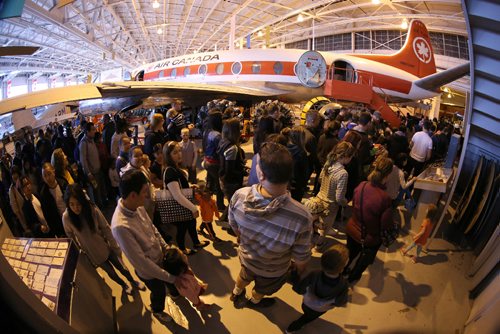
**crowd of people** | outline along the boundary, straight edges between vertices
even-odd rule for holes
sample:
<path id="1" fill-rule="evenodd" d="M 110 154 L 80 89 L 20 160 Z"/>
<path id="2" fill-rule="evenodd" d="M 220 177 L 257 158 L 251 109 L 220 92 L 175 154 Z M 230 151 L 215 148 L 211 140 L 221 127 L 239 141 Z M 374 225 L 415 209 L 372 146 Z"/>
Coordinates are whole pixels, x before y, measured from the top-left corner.
<path id="1" fill-rule="evenodd" d="M 241 268 L 230 297 L 236 307 L 269 307 L 275 299 L 267 297 L 278 291 L 286 282 L 292 282 L 295 291 L 304 295 L 303 308 L 304 314 L 287 328 L 287 332 L 294 332 L 332 308 L 345 303 L 349 285 L 355 284 L 375 258 L 381 244 L 381 231 L 393 225 L 393 209 L 411 195 L 412 182 L 428 163 L 445 158 L 453 127 L 448 123 L 407 115 L 397 130 L 388 126 L 377 111 L 340 109 L 320 115 L 317 111 L 308 111 L 304 125 L 295 125 L 279 104 L 272 102 L 260 106 L 254 121 L 253 154 L 251 168 L 247 168 L 245 153 L 241 147 L 250 121 L 249 111 L 231 107 L 224 109 L 213 103 L 208 107 L 201 123 L 202 140 L 199 148 L 190 135 L 193 128 L 186 123 L 177 103 L 165 113 L 153 113 L 142 145 L 133 146 L 124 119 L 105 115 L 100 124 L 80 119 L 77 124 L 56 125 L 40 131 L 35 139 L 31 132 L 15 143 L 14 158 L 1 149 L 0 176 L 1 208 L 15 236 L 34 237 L 70 237 L 84 251 L 95 266 L 101 268 L 129 294 L 135 288 L 151 290 L 151 310 L 158 319 L 169 322 L 170 316 L 164 311 L 166 295 L 187 297 L 199 310 L 207 307 L 199 297 L 207 289 L 195 276 L 186 256 L 195 254 L 211 242 L 220 242 L 212 225 L 215 215 L 219 224 L 235 237 Z M 177 235 L 171 236 L 162 221 L 152 195 L 156 189 L 168 189 L 178 203 L 193 214 L 189 219 L 173 223 Z M 313 250 L 322 253 L 320 272 L 310 272 L 307 266 Z M 428 236 L 431 223 L 426 223 L 416 240 L 418 252 Z M 122 250 L 141 280 L 135 281 L 121 260 Z M 198 185 L 196 165 L 200 159 L 207 173 L 206 180 Z M 347 243 L 332 246 L 327 237 L 346 233 Z M 110 225 L 101 211 L 108 205 L 117 203 Z M 188 199 L 182 190 L 196 187 L 195 202 Z M 352 201 L 352 214 L 344 225 L 344 208 Z M 72 127 L 80 128 L 82 133 L 74 138 Z M 245 289 L 253 281 L 254 285 L 248 298 Z M 401 252 L 405 255 L 416 245 L 412 244 Z M 115 269 L 128 279 L 128 284 L 118 276 Z M 201 222 L 199 230 L 196 223 L 201 210 Z M 186 234 L 190 237 L 189 248 L 186 244 Z M 200 240 L 200 234 L 209 240 Z"/>

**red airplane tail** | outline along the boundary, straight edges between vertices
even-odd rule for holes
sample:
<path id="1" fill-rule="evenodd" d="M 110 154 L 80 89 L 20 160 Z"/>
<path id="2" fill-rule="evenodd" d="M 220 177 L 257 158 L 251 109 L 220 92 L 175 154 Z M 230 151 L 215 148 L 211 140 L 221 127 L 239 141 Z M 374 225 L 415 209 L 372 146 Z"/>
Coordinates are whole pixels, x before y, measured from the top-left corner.
<path id="1" fill-rule="evenodd" d="M 392 55 L 355 55 L 359 57 L 376 61 L 401 69 L 421 78 L 436 73 L 436 69 L 434 55 L 428 31 L 424 24 L 418 20 L 413 20 L 409 26 L 407 38 L 402 48 L 396 53 Z"/>

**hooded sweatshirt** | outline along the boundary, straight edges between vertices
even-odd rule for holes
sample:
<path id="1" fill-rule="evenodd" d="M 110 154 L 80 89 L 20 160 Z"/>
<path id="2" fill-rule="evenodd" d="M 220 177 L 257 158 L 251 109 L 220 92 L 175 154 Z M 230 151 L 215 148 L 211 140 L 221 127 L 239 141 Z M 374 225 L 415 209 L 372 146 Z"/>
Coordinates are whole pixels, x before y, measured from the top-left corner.
<path id="1" fill-rule="evenodd" d="M 292 260 L 301 263 L 308 261 L 311 255 L 312 217 L 304 206 L 291 198 L 289 193 L 273 198 L 264 197 L 259 190 L 261 186 L 257 184 L 252 186 L 239 189 L 231 199 L 229 214 L 229 224 L 239 236 L 239 257 L 242 265 L 261 277 L 275 278 L 284 275 L 288 270 Z"/>

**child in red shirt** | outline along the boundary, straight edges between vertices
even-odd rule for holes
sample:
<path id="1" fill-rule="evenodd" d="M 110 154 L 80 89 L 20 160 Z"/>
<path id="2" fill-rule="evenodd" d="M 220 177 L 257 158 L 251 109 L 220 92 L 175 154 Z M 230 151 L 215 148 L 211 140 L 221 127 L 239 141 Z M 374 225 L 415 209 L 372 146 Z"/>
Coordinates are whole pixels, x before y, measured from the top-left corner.
<path id="1" fill-rule="evenodd" d="M 423 221 L 419 231 L 413 238 L 413 242 L 408 246 L 406 248 L 402 247 L 400 251 L 403 256 L 406 256 L 410 250 L 416 246 L 417 248 L 416 252 L 416 256 L 410 256 L 413 263 L 416 263 L 417 261 L 423 246 L 427 243 L 428 238 L 433 228 L 437 211 L 436 205 L 430 204 L 426 213 L 426 217 Z"/>
<path id="2" fill-rule="evenodd" d="M 199 205 L 202 219 L 202 223 L 198 231 L 198 233 L 210 239 L 214 242 L 218 242 L 223 241 L 216 236 L 212 223 L 214 215 L 218 218 L 221 218 L 216 204 L 212 197 L 212 193 L 205 183 L 200 182 L 195 193 L 195 198 Z"/>
<path id="3" fill-rule="evenodd" d="M 183 296 L 187 299 L 199 310 L 206 310 L 210 305 L 204 303 L 200 296 L 207 290 L 207 284 L 199 280 L 194 274 L 189 265 L 187 257 L 180 249 L 173 247 L 166 251 L 163 261 L 163 266 L 166 271 L 171 274 L 177 276 L 177 278 L 174 284 L 181 296 Z"/>

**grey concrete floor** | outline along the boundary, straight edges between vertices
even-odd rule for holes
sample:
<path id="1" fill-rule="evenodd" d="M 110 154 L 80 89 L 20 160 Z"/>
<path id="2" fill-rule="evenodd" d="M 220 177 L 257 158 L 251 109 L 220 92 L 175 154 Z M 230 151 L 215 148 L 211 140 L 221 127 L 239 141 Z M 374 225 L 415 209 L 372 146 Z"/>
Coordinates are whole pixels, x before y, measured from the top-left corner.
<path id="1" fill-rule="evenodd" d="M 330 311 L 298 332 L 301 333 L 461 333 L 470 308 L 468 293 L 469 283 L 465 275 L 473 260 L 472 253 L 455 251 L 456 247 L 442 239 L 435 239 L 427 254 L 423 254 L 420 263 L 414 264 L 397 250 L 410 240 L 408 230 L 388 249 L 382 247 L 374 264 L 370 266 L 350 293 L 348 305 Z M 208 311 L 198 312 L 183 298 L 173 301 L 168 298 L 166 311 L 173 316 L 175 322 L 163 324 L 153 317 L 149 310 L 149 291 L 137 292 L 132 296 L 123 295 L 121 287 L 102 274 L 117 298 L 117 318 L 120 333 L 261 333 L 269 334 L 283 333 L 289 323 L 301 315 L 301 296 L 292 291 L 291 286 L 287 284 L 275 295 L 277 303 L 269 308 L 258 311 L 246 308 L 235 309 L 229 297 L 240 268 L 233 237 L 216 226 L 216 232 L 225 242 L 216 245 L 212 244 L 189 258 L 193 270 L 197 276 L 208 284 L 208 289 L 202 300 L 212 305 Z M 403 207 L 394 211 L 395 219 L 400 219 L 404 226 L 412 225 L 410 217 Z M 311 268 L 318 267 L 320 254 L 313 251 L 313 258 L 310 264 Z M 331 238 L 330 243 L 345 243 L 345 238 Z M 246 152 L 251 152 L 251 141 L 243 146 Z M 410 229 L 417 232 L 419 225 L 416 221 Z M 199 178 L 204 179 L 204 171 L 200 170 Z"/>

